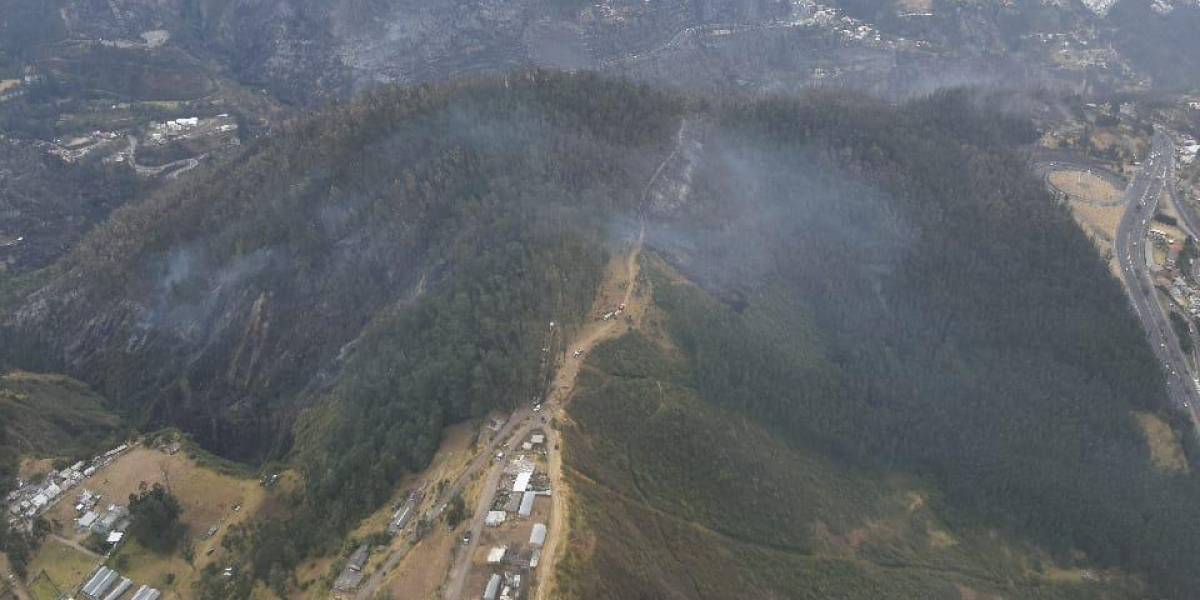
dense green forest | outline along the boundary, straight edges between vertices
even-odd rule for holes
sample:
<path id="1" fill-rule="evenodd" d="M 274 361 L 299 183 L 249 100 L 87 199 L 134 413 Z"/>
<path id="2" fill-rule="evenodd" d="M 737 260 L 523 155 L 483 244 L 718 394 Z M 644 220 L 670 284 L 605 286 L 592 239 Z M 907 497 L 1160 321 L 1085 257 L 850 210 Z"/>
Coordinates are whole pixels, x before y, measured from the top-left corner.
<path id="1" fill-rule="evenodd" d="M 568 550 L 557 572 L 561 599 L 605 598 L 844 599 L 999 597 L 1042 599 L 1133 598 L 1145 592 L 1132 578 L 1106 577 L 1104 581 L 1056 581 L 1050 574 L 1057 566 L 1052 558 L 1029 545 L 974 525 L 947 525 L 940 507 L 927 504 L 928 482 L 873 465 L 831 460 L 820 450 L 787 441 L 740 412 L 703 399 L 698 387 L 707 378 L 672 346 L 659 343 L 658 336 L 633 333 L 596 349 L 581 376 L 564 428 L 564 459 L 573 497 Z M 702 290 L 667 276 L 652 262 L 645 267 L 658 299 L 715 317 L 727 310 Z M 791 341 L 794 349 L 808 356 L 789 355 L 795 368 L 827 369 L 817 338 L 801 335 Z"/>
<path id="2" fill-rule="evenodd" d="M 1161 412 L 1181 426 L 1185 421 L 1166 407 L 1161 373 L 1116 283 L 1064 207 L 1052 201 L 1012 148 L 1034 133 L 1021 121 L 979 111 L 977 98 L 966 92 L 948 92 L 898 108 L 827 99 L 773 100 L 738 106 L 725 113 L 694 185 L 695 206 L 715 206 L 718 215 L 753 214 L 717 227 L 690 215 L 675 230 L 695 229 L 683 269 L 728 303 L 718 311 L 667 290 L 656 296 L 686 357 L 700 395 L 714 404 L 755 416 L 789 440 L 853 463 L 916 472 L 937 482 L 949 519 L 960 525 L 996 525 L 1030 536 L 1062 557 L 1077 549 L 1099 564 L 1141 572 L 1162 594 L 1176 598 L 1197 586 L 1194 573 L 1198 485 L 1195 477 L 1163 475 L 1152 468 L 1143 436 L 1130 416 L 1133 409 Z M 808 338 L 816 339 L 822 361 L 812 362 Z M 672 243 L 663 250 L 679 257 Z"/>

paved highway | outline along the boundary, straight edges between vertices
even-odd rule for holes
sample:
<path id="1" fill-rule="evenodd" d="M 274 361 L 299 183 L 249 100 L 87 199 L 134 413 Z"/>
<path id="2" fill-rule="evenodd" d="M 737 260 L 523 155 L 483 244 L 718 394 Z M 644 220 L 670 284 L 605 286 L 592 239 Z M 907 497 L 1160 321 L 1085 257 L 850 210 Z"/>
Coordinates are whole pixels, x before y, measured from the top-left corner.
<path id="1" fill-rule="evenodd" d="M 1172 403 L 1192 415 L 1193 421 L 1197 420 L 1195 409 L 1200 401 L 1200 387 L 1193 378 L 1184 354 L 1166 315 L 1156 298 L 1146 259 L 1148 229 L 1163 192 L 1173 193 L 1174 159 L 1174 146 L 1169 137 L 1157 132 L 1152 141 L 1151 152 L 1127 188 L 1125 194 L 1126 210 L 1118 226 L 1114 249 L 1119 263 L 1121 276 L 1134 309 L 1149 337 L 1154 353 L 1162 364 L 1167 378 L 1167 390 Z"/>

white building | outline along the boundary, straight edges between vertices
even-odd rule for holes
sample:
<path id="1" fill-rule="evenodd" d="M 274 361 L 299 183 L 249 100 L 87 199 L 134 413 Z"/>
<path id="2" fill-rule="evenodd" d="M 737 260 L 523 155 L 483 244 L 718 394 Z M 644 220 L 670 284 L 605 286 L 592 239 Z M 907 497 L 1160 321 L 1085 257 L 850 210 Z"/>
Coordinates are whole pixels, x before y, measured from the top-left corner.
<path id="1" fill-rule="evenodd" d="M 94 511 L 88 510 L 78 521 L 78 527 L 82 530 L 90 529 L 97 521 L 100 515 Z"/>
<path id="2" fill-rule="evenodd" d="M 525 491 L 522 497 L 518 513 L 521 517 L 530 517 L 534 504 L 537 493 L 530 491 Z"/>
<path id="3" fill-rule="evenodd" d="M 512 490 L 515 492 L 523 492 L 527 491 L 532 476 L 532 472 L 519 472 L 515 478 Z"/>
<path id="4" fill-rule="evenodd" d="M 544 545 L 547 533 L 547 528 L 545 524 L 541 523 L 535 523 L 531 532 L 529 543 L 533 548 L 539 548 Z"/>
<path id="5" fill-rule="evenodd" d="M 493 574 L 486 585 L 485 590 L 482 596 L 483 600 L 497 600 L 497 598 L 501 582 L 501 576 L 498 574 Z"/>

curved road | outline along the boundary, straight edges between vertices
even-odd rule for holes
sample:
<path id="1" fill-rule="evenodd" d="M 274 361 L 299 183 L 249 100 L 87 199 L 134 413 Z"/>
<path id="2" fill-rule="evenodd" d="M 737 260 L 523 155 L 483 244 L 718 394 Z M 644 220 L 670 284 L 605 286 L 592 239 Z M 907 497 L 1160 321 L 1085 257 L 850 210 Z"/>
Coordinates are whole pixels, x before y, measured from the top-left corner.
<path id="1" fill-rule="evenodd" d="M 1034 162 L 1034 168 L 1044 180 L 1046 186 L 1060 193 L 1067 193 L 1052 184 L 1049 178 L 1056 171 L 1074 171 L 1085 172 L 1101 179 L 1118 189 L 1123 189 L 1127 187 L 1128 183 L 1125 179 L 1113 172 L 1097 165 L 1073 160 L 1046 160 Z M 1103 207 L 1112 206 L 1119 206 L 1128 200 L 1128 196 L 1123 196 L 1120 200 L 1110 203 L 1089 201 L 1085 199 L 1076 197 L 1076 200 L 1083 201 L 1090 205 Z"/>
<path id="2" fill-rule="evenodd" d="M 1147 232 L 1163 192 L 1173 193 L 1174 159 L 1174 146 L 1169 137 L 1157 132 L 1152 141 L 1151 152 L 1125 191 L 1126 210 L 1118 226 L 1114 248 L 1126 289 L 1136 314 L 1147 333 L 1154 353 L 1163 366 L 1167 381 L 1167 390 L 1172 403 L 1189 414 L 1195 423 L 1197 419 L 1196 407 L 1200 397 L 1200 385 L 1194 380 L 1173 328 L 1156 297 L 1146 258 Z"/>

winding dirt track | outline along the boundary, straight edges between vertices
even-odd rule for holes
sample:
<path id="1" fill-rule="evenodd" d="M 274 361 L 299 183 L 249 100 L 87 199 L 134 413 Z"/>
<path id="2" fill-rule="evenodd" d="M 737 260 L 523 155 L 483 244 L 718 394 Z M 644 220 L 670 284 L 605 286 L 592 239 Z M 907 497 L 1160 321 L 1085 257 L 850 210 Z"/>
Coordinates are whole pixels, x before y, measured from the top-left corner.
<path id="1" fill-rule="evenodd" d="M 671 162 L 678 156 L 684 143 L 688 123 L 685 118 L 681 123 L 674 148 L 654 171 L 642 192 L 639 216 L 641 222 L 637 237 L 631 240 L 623 260 L 611 263 L 593 305 L 592 315 L 612 311 L 619 302 L 626 305 L 625 318 L 591 321 L 582 327 L 557 361 L 558 366 L 543 403 L 544 412 L 539 419 L 530 406 L 523 406 L 512 414 L 508 422 L 449 488 L 457 490 L 480 475 L 483 492 L 478 499 L 468 526 L 470 540 L 456 552 L 442 586 L 441 596 L 448 600 L 458 600 L 468 596 L 464 591 L 491 497 L 503 468 L 503 461 L 493 460 L 494 453 L 503 441 L 523 439 L 533 427 L 544 427 L 547 435 L 549 475 L 554 492 L 548 537 L 538 569 L 539 577 L 534 580 L 534 599 L 548 600 L 554 597 L 555 567 L 567 530 L 570 491 L 562 478 L 561 437 L 553 428 L 544 426 L 550 414 L 565 418 L 562 408 L 572 393 L 585 356 L 599 343 L 623 335 L 639 321 L 640 311 L 635 293 L 639 274 L 640 256 L 645 237 L 645 215 L 648 209 L 652 192 Z M 360 600 L 366 600 L 378 592 L 387 576 L 396 566 L 408 548 L 402 548 L 372 575 L 356 596 Z M 574 357 L 575 351 L 581 351 L 582 356 Z"/>
<path id="2" fill-rule="evenodd" d="M 688 119 L 682 119 L 673 150 L 657 167 L 644 188 L 641 199 L 639 232 L 625 260 L 624 276 L 625 286 L 621 301 L 626 307 L 626 315 L 632 317 L 628 323 L 619 318 L 595 323 L 581 332 L 579 340 L 567 349 L 568 354 L 577 349 L 588 353 L 600 342 L 623 335 L 640 322 L 641 306 L 635 306 L 635 294 L 640 267 L 639 262 L 644 243 L 646 228 L 645 217 L 650 207 L 651 193 L 670 163 L 678 156 L 685 143 L 685 133 L 689 124 Z M 536 580 L 535 600 L 550 600 L 555 597 L 556 579 L 556 567 L 560 546 L 568 536 L 568 516 L 570 492 L 562 475 L 561 439 L 556 430 L 548 429 L 548 469 L 553 491 L 551 522 L 539 565 L 540 578 Z M 549 400 L 560 421 L 566 418 L 565 405 L 573 390 L 583 359 L 573 360 L 567 358 L 556 375 Z M 593 313 L 607 311 L 602 286 Z"/>

